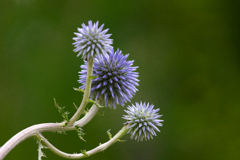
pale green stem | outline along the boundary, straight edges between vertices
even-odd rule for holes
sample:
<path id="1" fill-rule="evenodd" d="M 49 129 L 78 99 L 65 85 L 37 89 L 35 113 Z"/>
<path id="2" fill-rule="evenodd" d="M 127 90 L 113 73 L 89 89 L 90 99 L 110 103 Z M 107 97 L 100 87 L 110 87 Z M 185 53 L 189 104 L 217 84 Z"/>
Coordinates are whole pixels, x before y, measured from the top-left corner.
<path id="1" fill-rule="evenodd" d="M 82 127 L 88 123 L 90 121 L 91 121 L 94 116 L 98 113 L 99 109 L 100 108 L 95 105 L 93 105 L 89 111 L 88 111 L 84 117 L 79 120 L 75 122 L 73 126 L 77 126 L 75 125 Z"/>
<path id="2" fill-rule="evenodd" d="M 92 78 L 91 78 L 93 71 L 93 59 L 92 57 L 88 59 L 87 75 L 85 89 L 84 93 L 84 97 L 83 98 L 80 106 L 77 111 L 73 116 L 68 123 L 68 126 L 74 125 L 72 124 L 76 121 L 77 121 L 80 116 L 83 112 L 88 102 L 91 88 L 91 82 Z"/>
<path id="3" fill-rule="evenodd" d="M 86 152 L 87 156 L 81 153 L 79 154 L 72 154 L 66 153 L 61 151 L 55 147 L 44 137 L 40 134 L 37 134 L 36 137 L 50 150 L 57 155 L 64 158 L 71 159 L 78 159 L 85 158 L 87 157 L 95 154 L 106 150 L 109 147 L 118 141 L 127 133 L 129 129 L 128 128 L 129 125 L 125 125 L 115 136 L 108 141 L 104 143 L 93 149 Z"/>
<path id="4" fill-rule="evenodd" d="M 99 109 L 100 108 L 95 105 L 93 105 L 87 114 L 81 119 L 73 124 L 73 126 L 65 126 L 65 123 L 46 123 L 34 125 L 27 128 L 21 131 L 14 136 L 5 143 L 0 149 L 0 160 L 1 160 L 16 146 L 21 142 L 26 139 L 30 137 L 34 136 L 39 133 L 49 131 L 66 131 L 73 130 L 77 129 L 75 127 L 76 125 L 82 127 L 90 121 L 95 116 Z"/>

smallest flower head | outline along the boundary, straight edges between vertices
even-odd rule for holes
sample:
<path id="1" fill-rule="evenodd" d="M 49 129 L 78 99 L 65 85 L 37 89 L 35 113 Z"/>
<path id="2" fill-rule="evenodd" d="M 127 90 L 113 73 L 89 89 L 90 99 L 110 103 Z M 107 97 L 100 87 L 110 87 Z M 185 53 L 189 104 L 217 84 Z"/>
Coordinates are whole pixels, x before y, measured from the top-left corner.
<path id="1" fill-rule="evenodd" d="M 77 57 L 81 55 L 85 60 L 89 59 L 90 57 L 95 58 L 96 55 L 107 54 L 112 48 L 111 43 L 112 45 L 113 40 L 108 38 L 112 35 L 110 34 L 106 34 L 108 30 L 109 29 L 106 29 L 102 31 L 104 24 L 102 24 L 98 29 L 98 20 L 96 23 L 92 24 L 92 21 L 89 21 L 87 26 L 84 24 L 82 24 L 82 28 L 78 28 L 79 33 L 73 33 L 78 37 L 74 37 L 73 40 L 77 41 L 73 43 L 74 47 L 75 47 L 74 52 L 79 52 L 77 56 Z"/>
<path id="2" fill-rule="evenodd" d="M 154 138 L 152 137 L 157 135 L 155 131 L 161 132 L 160 131 L 157 127 L 158 126 L 162 126 L 162 124 L 163 120 L 158 119 L 163 115 L 159 115 L 157 112 L 161 109 L 153 109 L 154 105 L 149 105 L 149 103 L 141 103 L 143 102 L 139 103 L 141 104 L 137 103 L 134 105 L 128 107 L 125 111 L 128 114 L 123 116 L 123 119 L 125 119 L 128 121 L 124 124 L 130 124 L 128 133 L 132 134 L 131 135 L 131 139 L 140 140 L 142 141 L 143 139 L 148 140 Z"/>

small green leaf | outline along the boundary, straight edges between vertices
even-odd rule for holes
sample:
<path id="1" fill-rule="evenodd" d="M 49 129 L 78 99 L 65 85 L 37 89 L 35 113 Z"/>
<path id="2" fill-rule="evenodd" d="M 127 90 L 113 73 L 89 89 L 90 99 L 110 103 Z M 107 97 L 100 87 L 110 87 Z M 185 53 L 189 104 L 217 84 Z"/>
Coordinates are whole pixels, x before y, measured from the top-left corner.
<path id="1" fill-rule="evenodd" d="M 75 126 L 76 129 L 78 134 L 79 138 L 85 142 L 87 141 L 84 139 L 83 140 L 83 135 L 86 133 L 84 133 L 82 128 L 78 126 Z"/>
<path id="2" fill-rule="evenodd" d="M 87 110 L 84 110 L 83 113 L 85 115 L 89 112 L 88 108 Z"/>
<path id="3" fill-rule="evenodd" d="M 110 132 L 111 129 L 110 128 L 107 132 L 107 133 L 109 137 L 109 139 L 112 139 L 112 134 Z"/>
<path id="4" fill-rule="evenodd" d="M 123 140 L 117 139 L 118 142 L 125 142 L 127 140 Z"/>
<path id="5" fill-rule="evenodd" d="M 84 157 L 88 157 L 88 153 L 87 155 L 86 150 L 81 150 L 81 153 L 84 155 L 86 156 Z"/>
<path id="6" fill-rule="evenodd" d="M 98 77 L 96 76 L 89 76 L 90 79 L 96 79 Z"/>
<path id="7" fill-rule="evenodd" d="M 72 88 L 76 91 L 83 92 L 84 94 L 84 90 L 79 88 Z"/>
<path id="8" fill-rule="evenodd" d="M 54 101 L 55 107 L 56 107 L 58 111 L 64 119 L 66 125 L 69 121 L 68 116 L 69 112 L 66 111 L 65 113 L 64 108 L 66 107 L 62 107 L 60 106 L 56 103 L 56 99 L 54 97 Z"/>
<path id="9" fill-rule="evenodd" d="M 87 101 L 96 105 L 96 106 L 100 108 L 104 108 L 105 107 L 100 105 L 94 101 L 90 99 Z"/>

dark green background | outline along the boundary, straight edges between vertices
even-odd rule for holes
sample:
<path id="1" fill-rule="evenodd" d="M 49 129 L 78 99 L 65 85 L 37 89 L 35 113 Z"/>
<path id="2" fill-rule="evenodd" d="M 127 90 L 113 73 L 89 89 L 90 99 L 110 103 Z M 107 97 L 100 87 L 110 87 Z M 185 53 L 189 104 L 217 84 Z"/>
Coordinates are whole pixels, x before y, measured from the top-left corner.
<path id="1" fill-rule="evenodd" d="M 55 108 L 53 102 L 53 97 L 72 114 L 76 111 L 72 103 L 81 103 L 82 94 L 74 91 L 72 87 L 78 87 L 78 72 L 83 61 L 73 51 L 72 38 L 79 27 L 90 20 L 103 22 L 114 40 L 113 46 L 122 50 L 124 54 L 130 53 L 129 60 L 135 60 L 134 65 L 139 66 L 140 82 L 139 90 L 131 102 L 147 101 L 162 109 L 159 114 L 163 114 L 164 123 L 160 133 L 153 140 L 141 142 L 130 140 L 129 135 L 122 137 L 128 142 L 115 144 L 104 152 L 88 158 L 90 160 L 100 159 L 109 160 L 159 160 L 194 159 L 240 160 L 240 134 L 239 130 L 240 98 L 240 16 L 239 11 L 240 1 L 212 0 L 201 0 L 197 1 L 183 0 L 152 0 L 146 1 L 138 0 L 20 0 L 1 0 L 0 5 L 0 146 L 19 131 L 34 124 L 49 122 L 59 122 L 63 120 Z M 82 149 L 89 150 L 108 140 L 106 132 L 110 128 L 113 135 L 121 129 L 125 121 L 121 118 L 124 112 L 125 107 L 119 107 L 115 110 L 106 107 L 104 116 L 96 116 L 89 124 L 84 127 L 86 143 L 80 140 L 75 131 L 67 132 L 67 136 L 49 132 L 43 134 L 58 148 L 68 153 L 78 152 Z M 37 159 L 37 145 L 34 139 L 30 138 L 19 145 L 7 155 L 6 160 L 30 160 Z M 58 160 L 62 159 L 47 150 L 45 152 L 49 160 Z"/>

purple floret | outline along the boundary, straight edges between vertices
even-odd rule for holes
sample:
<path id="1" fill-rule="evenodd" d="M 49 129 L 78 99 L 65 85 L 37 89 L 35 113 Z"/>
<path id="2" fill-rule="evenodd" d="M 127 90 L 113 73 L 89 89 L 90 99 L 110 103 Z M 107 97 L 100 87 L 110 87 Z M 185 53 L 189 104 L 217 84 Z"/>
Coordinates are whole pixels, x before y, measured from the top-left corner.
<path id="1" fill-rule="evenodd" d="M 109 29 L 106 29 L 102 31 L 104 24 L 102 24 L 98 29 L 98 20 L 96 23 L 92 24 L 92 21 L 89 21 L 87 26 L 84 24 L 82 24 L 82 28 L 78 28 L 78 32 L 73 33 L 78 37 L 74 37 L 73 40 L 77 41 L 73 43 L 73 44 L 75 48 L 73 51 L 75 52 L 79 52 L 77 56 L 77 57 L 81 55 L 82 55 L 82 58 L 86 60 L 90 58 L 91 57 L 95 58 L 97 56 L 95 55 L 107 54 L 112 48 L 111 44 L 113 43 L 113 40 L 108 38 L 112 35 L 110 34 L 106 34 L 108 30 Z"/>
<path id="2" fill-rule="evenodd" d="M 93 67 L 93 76 L 96 76 L 97 78 L 92 80 L 92 86 L 90 94 L 90 99 L 97 99 L 104 103 L 103 105 L 115 108 L 118 103 L 123 107 L 125 103 L 131 99 L 137 90 L 136 86 L 138 86 L 138 72 L 134 71 L 139 67 L 132 67 L 133 61 L 126 61 L 129 55 L 123 55 L 119 48 L 115 53 L 113 48 L 109 53 L 109 55 L 101 55 L 96 57 Z M 86 78 L 87 74 L 87 61 L 85 61 L 85 64 L 81 66 L 82 70 L 80 73 L 80 78 L 79 83 L 84 84 L 79 88 L 85 89 Z"/>
<path id="3" fill-rule="evenodd" d="M 154 106 L 153 105 L 149 105 L 149 103 L 144 103 L 140 102 L 142 103 L 137 103 L 134 105 L 128 107 L 125 111 L 128 114 L 123 116 L 123 119 L 127 120 L 127 122 L 123 124 L 130 124 L 128 133 L 132 134 L 131 135 L 131 139 L 140 140 L 142 141 L 143 139 L 148 140 L 153 138 L 153 136 L 156 136 L 156 132 L 154 131 L 160 132 L 160 131 L 157 126 L 162 126 L 162 124 L 163 120 L 158 119 L 163 115 L 159 115 L 157 112 L 161 109 L 153 109 Z"/>

